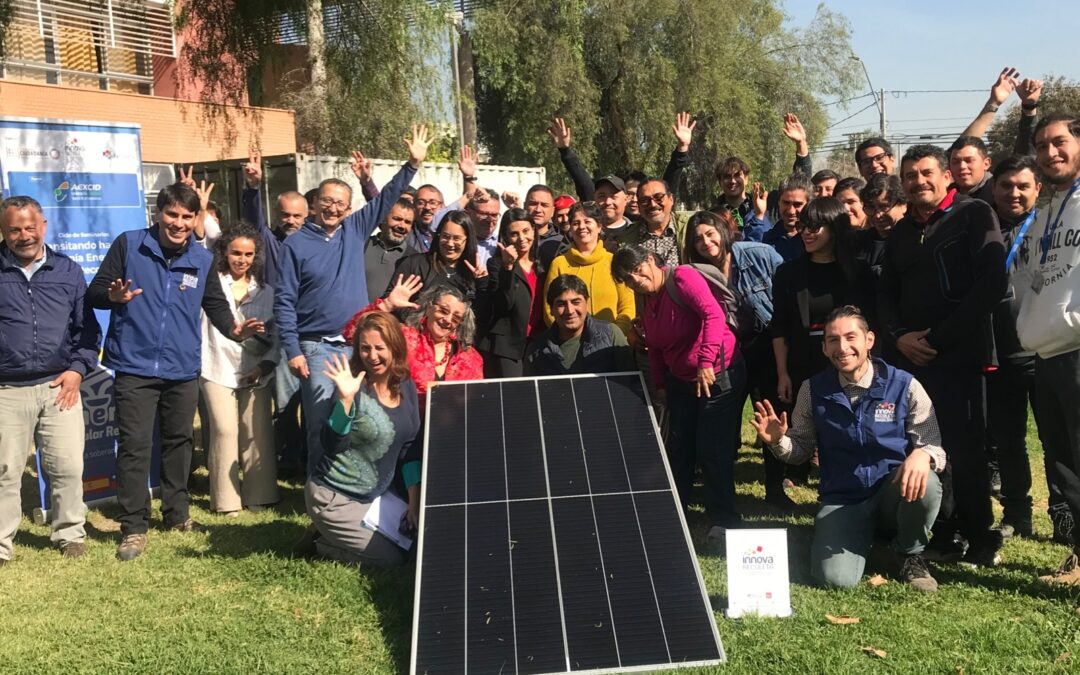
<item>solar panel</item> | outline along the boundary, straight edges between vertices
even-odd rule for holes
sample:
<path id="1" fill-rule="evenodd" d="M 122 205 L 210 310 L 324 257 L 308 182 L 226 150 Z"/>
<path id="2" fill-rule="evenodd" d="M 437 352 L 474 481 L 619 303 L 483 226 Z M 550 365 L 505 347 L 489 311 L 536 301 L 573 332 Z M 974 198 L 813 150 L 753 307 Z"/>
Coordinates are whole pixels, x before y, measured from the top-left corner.
<path id="1" fill-rule="evenodd" d="M 428 393 L 411 673 L 546 673 L 645 670 L 720 663 L 725 657 L 640 374 L 621 374 L 440 383 Z"/>

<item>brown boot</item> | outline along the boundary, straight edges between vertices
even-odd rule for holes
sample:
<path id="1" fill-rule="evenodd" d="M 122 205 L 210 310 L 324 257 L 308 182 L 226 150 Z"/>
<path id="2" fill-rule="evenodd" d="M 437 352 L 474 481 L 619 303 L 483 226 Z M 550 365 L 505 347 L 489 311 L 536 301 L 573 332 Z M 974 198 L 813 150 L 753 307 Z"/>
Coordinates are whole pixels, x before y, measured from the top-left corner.
<path id="1" fill-rule="evenodd" d="M 122 541 L 117 549 L 116 557 L 122 561 L 130 561 L 140 556 L 145 550 L 147 543 L 147 536 L 144 532 L 139 534 L 129 534 L 124 536 Z"/>
<path id="2" fill-rule="evenodd" d="M 60 548 L 61 553 L 64 558 L 82 558 L 86 553 L 87 549 L 85 543 L 81 541 L 64 543 Z"/>
<path id="3" fill-rule="evenodd" d="M 1080 585 L 1080 557 L 1075 550 L 1063 561 L 1059 568 L 1052 574 L 1039 577 L 1040 581 L 1053 584 Z"/>

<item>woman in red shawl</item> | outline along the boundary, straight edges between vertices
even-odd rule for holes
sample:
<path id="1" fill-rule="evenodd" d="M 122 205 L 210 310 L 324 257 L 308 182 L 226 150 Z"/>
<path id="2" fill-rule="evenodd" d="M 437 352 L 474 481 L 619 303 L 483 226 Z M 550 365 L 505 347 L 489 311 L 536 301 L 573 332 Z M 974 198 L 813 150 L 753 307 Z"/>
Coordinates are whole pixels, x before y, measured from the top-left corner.
<path id="1" fill-rule="evenodd" d="M 408 348 L 408 359 L 411 376 L 417 387 L 421 412 L 425 409 L 426 393 L 431 382 L 483 379 L 483 363 L 481 355 L 471 346 L 475 331 L 475 321 L 470 305 L 461 292 L 451 287 L 436 287 L 423 292 L 414 304 L 409 300 L 421 290 L 423 285 L 420 277 L 415 275 L 405 278 L 399 274 L 396 284 L 389 294 L 366 307 L 351 319 L 344 332 L 345 339 L 350 340 L 358 317 L 371 311 L 406 312 L 403 328 Z"/>

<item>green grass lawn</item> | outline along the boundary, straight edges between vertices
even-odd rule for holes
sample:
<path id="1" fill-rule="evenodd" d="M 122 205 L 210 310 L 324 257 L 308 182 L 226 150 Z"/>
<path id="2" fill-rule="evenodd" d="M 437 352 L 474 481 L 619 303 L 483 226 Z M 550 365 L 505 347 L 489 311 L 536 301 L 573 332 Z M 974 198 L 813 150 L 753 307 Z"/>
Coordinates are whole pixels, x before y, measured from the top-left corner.
<path id="1" fill-rule="evenodd" d="M 0 569 L 0 672 L 249 673 L 253 672 L 390 673 L 408 670 L 411 627 L 413 569 L 361 572 L 335 563 L 288 559 L 289 548 L 307 524 L 300 486 L 283 485 L 284 500 L 277 510 L 228 519 L 208 514 L 204 470 L 193 480 L 193 515 L 210 527 L 207 533 L 178 534 L 152 531 L 146 555 L 132 563 L 119 563 L 113 556 L 119 533 L 110 507 L 89 513 L 89 553 L 83 560 L 64 561 L 50 544 L 47 529 L 24 519 L 12 563 Z M 763 514 L 760 454 L 744 445 L 738 464 L 740 504 L 755 525 L 789 527 L 794 618 L 728 620 L 723 617 L 726 572 L 723 557 L 702 554 L 700 561 L 729 660 L 727 666 L 700 670 L 733 673 L 1080 673 L 1080 590 L 1045 587 L 1034 578 L 1056 567 L 1068 550 L 1047 541 L 1046 487 L 1037 439 L 1030 429 L 1039 541 L 1014 540 L 1006 543 L 1002 567 L 977 572 L 954 566 L 935 568 L 942 590 L 929 597 L 893 581 L 875 589 L 866 584 L 847 591 L 826 591 L 807 586 L 806 562 L 815 493 L 799 487 L 794 498 L 806 507 L 806 515 L 778 521 Z M 696 544 L 702 544 L 707 527 L 702 514 L 692 514 L 690 525 Z M 825 614 L 859 617 L 858 625 L 831 625 Z M 23 499 L 29 508 L 37 492 L 27 479 Z M 864 654 L 863 646 L 886 651 L 883 661 Z"/>

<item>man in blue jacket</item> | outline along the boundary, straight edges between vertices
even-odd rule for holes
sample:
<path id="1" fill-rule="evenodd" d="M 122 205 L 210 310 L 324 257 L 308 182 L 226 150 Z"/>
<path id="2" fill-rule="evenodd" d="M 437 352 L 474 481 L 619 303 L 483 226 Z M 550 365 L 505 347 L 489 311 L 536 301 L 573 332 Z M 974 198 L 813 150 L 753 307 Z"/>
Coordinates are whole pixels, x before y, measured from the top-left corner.
<path id="1" fill-rule="evenodd" d="M 374 200 L 355 213 L 351 209 L 352 194 L 348 184 L 332 177 L 320 183 L 315 204 L 315 216 L 285 241 L 281 251 L 278 280 L 275 288 L 274 309 L 290 371 L 301 380 L 302 405 L 307 422 L 308 442 L 308 471 L 314 468 L 322 454 L 321 429 L 329 415 L 333 400 L 334 384 L 323 372 L 325 362 L 334 354 L 348 355 L 350 350 L 341 333 L 348 320 L 368 302 L 364 257 L 365 244 L 377 225 L 382 221 L 422 164 L 431 141 L 426 126 L 413 126 L 411 138 L 406 140 L 410 159 Z"/>
<path id="2" fill-rule="evenodd" d="M 869 356 L 875 338 L 857 307 L 845 306 L 835 309 L 826 320 L 823 350 L 834 367 L 811 378 L 800 388 L 789 428 L 786 412 L 778 417 L 769 401 L 756 402 L 753 424 L 759 436 L 780 460 L 793 464 L 807 462 L 818 450 L 821 473 L 820 500 L 811 552 L 811 575 L 824 586 L 851 587 L 859 583 L 876 530 L 893 534 L 892 547 L 900 559 L 900 577 L 919 591 L 934 592 L 938 588 L 922 556 L 941 503 L 942 486 L 936 474 L 944 470 L 946 460 L 933 407 L 925 390 L 910 374 Z"/>
<path id="3" fill-rule="evenodd" d="M 146 547 L 150 508 L 149 479 L 155 420 L 159 423 L 161 444 L 161 511 L 166 528 L 186 532 L 202 529 L 189 517 L 187 484 L 192 452 L 192 429 L 198 394 L 197 380 L 201 367 L 201 309 L 219 331 L 237 341 L 265 329 L 261 322 L 252 319 L 242 324 L 236 322 L 213 268 L 213 255 L 196 242 L 193 231 L 201 200 L 194 190 L 180 183 L 164 187 L 158 194 L 156 222 L 149 228 L 127 231 L 114 240 L 87 292 L 88 301 L 94 308 L 112 310 L 102 363 L 115 371 L 114 389 L 119 438 L 117 461 L 118 500 L 123 538 L 116 555 L 123 561 L 140 556 Z"/>
<path id="4" fill-rule="evenodd" d="M 12 543 L 22 517 L 20 489 L 28 450 L 36 441 L 42 454 L 42 464 L 51 482 L 51 537 L 65 557 L 76 558 L 85 554 L 83 479 L 84 424 L 79 392 L 82 379 L 96 367 L 101 330 L 91 308 L 85 302 L 86 285 L 83 271 L 74 261 L 44 244 L 47 223 L 39 203 L 31 197 L 15 196 L 0 202 L 0 321 L 0 473 L 0 565 L 6 564 L 12 556 Z"/>

